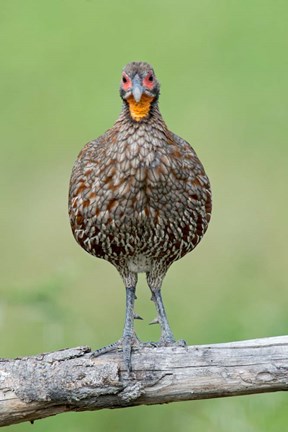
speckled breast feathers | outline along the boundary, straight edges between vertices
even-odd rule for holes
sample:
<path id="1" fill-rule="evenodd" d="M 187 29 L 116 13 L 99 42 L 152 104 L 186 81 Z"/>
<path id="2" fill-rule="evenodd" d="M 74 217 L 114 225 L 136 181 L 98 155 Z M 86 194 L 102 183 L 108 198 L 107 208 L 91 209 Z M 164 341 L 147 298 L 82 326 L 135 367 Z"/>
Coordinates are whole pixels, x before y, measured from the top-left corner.
<path id="1" fill-rule="evenodd" d="M 168 130 L 161 116 L 156 99 L 151 105 L 148 115 L 140 121 L 135 121 L 131 115 L 131 108 L 128 102 L 124 100 L 122 112 L 113 127 L 97 139 L 88 143 L 79 155 L 72 172 L 69 197 L 69 211 L 72 229 L 77 242 L 90 254 L 109 261 L 117 267 L 127 266 L 133 271 L 148 271 L 155 265 L 160 263 L 166 269 L 176 260 L 188 253 L 199 243 L 207 228 L 211 212 L 211 195 L 209 181 L 200 162 L 195 153 L 188 143 Z"/>

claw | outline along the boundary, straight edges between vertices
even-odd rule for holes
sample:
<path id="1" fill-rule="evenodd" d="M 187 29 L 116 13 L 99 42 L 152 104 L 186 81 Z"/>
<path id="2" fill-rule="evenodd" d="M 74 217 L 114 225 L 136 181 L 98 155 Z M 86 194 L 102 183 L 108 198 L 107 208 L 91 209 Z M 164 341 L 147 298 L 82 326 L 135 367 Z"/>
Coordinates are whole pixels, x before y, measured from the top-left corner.
<path id="1" fill-rule="evenodd" d="M 134 319 L 143 320 L 143 318 L 139 315 L 135 313 L 134 314 Z"/>

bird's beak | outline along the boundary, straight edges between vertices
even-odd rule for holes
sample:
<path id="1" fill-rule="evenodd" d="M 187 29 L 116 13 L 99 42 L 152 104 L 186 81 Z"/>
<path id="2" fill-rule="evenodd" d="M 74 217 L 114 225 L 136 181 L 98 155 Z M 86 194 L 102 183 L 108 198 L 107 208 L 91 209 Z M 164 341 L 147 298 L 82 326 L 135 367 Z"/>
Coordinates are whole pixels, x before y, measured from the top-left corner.
<path id="1" fill-rule="evenodd" d="M 139 74 L 136 74 L 132 81 L 132 93 L 134 98 L 137 104 L 139 102 L 141 98 L 143 93 L 143 89 L 140 78 L 138 75 Z"/>

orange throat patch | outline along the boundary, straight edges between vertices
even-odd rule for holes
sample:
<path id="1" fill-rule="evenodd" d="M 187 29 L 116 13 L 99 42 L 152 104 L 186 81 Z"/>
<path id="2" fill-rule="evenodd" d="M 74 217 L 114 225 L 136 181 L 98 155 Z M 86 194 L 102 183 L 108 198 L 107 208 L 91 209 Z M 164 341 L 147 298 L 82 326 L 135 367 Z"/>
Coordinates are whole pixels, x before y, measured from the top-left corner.
<path id="1" fill-rule="evenodd" d="M 150 110 L 151 102 L 152 102 L 154 98 L 150 96 L 143 94 L 139 102 L 137 103 L 132 95 L 127 100 L 129 107 L 131 117 L 136 121 L 140 121 L 142 119 L 147 116 Z"/>

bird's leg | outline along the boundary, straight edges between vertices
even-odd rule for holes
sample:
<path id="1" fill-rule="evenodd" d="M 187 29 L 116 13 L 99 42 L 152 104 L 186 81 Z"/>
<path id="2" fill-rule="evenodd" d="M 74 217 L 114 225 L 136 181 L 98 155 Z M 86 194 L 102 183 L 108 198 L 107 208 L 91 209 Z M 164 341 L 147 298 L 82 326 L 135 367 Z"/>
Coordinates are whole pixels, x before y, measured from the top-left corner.
<path id="1" fill-rule="evenodd" d="M 135 333 L 134 328 L 134 313 L 135 291 L 135 286 L 132 287 L 126 287 L 126 310 L 125 321 L 122 339 L 122 345 L 124 361 L 128 371 L 131 371 L 131 356 L 132 346 L 136 343 L 140 343 Z"/>
<path id="2" fill-rule="evenodd" d="M 162 298 L 161 292 L 160 288 L 155 290 L 151 290 L 152 292 L 152 296 L 151 300 L 154 302 L 157 312 L 158 317 L 157 321 L 159 322 L 161 329 L 161 336 L 160 343 L 165 345 L 168 344 L 175 343 L 175 339 L 169 324 L 168 321 L 165 309 Z"/>
<path id="3" fill-rule="evenodd" d="M 162 345 L 167 346 L 172 345 L 185 346 L 186 344 L 184 340 L 176 341 L 172 331 L 169 324 L 166 313 L 164 305 L 162 298 L 161 291 L 162 282 L 165 275 L 161 274 L 157 271 L 154 273 L 151 272 L 146 274 L 147 278 L 147 282 L 152 294 L 151 300 L 154 302 L 156 308 L 157 314 L 157 318 L 149 324 L 154 324 L 159 323 L 161 328 L 161 337 L 158 345 Z"/>
<path id="4" fill-rule="evenodd" d="M 135 333 L 134 328 L 134 319 L 143 319 L 134 313 L 134 306 L 136 295 L 135 295 L 137 279 L 137 274 L 133 279 L 133 285 L 131 282 L 131 277 L 126 280 L 123 277 L 126 287 L 126 308 L 125 321 L 123 333 L 122 338 L 118 341 L 112 344 L 105 347 L 99 349 L 90 354 L 95 357 L 115 350 L 122 349 L 124 362 L 126 367 L 129 372 L 131 371 L 131 352 L 134 345 L 138 346 L 140 343 Z"/>

